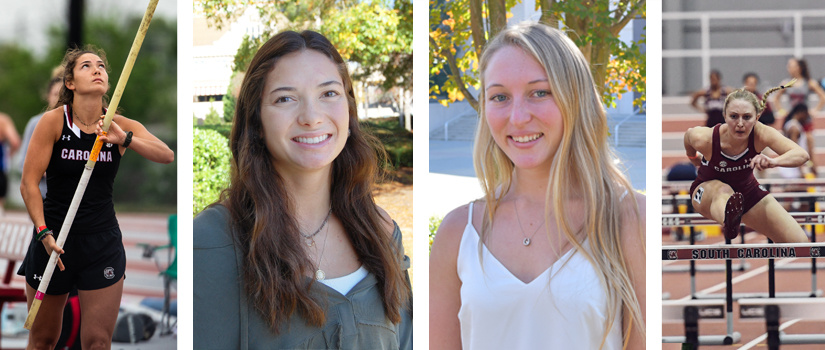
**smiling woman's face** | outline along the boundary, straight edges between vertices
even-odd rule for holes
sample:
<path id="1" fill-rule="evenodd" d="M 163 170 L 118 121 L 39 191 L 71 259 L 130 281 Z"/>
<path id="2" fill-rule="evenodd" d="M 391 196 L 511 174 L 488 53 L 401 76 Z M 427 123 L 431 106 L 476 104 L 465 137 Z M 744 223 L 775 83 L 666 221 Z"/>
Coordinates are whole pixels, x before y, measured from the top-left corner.
<path id="1" fill-rule="evenodd" d="M 546 167 L 548 172 L 563 135 L 563 118 L 552 94 L 547 74 L 539 62 L 521 48 L 513 46 L 505 46 L 492 55 L 485 71 L 485 116 L 492 135 L 495 141 L 517 168 L 525 168 Z"/>
<path id="2" fill-rule="evenodd" d="M 281 171 L 303 171 L 314 170 L 330 167 L 332 162 L 343 150 L 348 136 L 349 116 L 346 94 L 342 79 L 335 63 L 328 57 L 318 51 L 304 50 L 282 56 L 267 77 L 261 101 L 261 115 L 264 137 L 275 166 Z"/>

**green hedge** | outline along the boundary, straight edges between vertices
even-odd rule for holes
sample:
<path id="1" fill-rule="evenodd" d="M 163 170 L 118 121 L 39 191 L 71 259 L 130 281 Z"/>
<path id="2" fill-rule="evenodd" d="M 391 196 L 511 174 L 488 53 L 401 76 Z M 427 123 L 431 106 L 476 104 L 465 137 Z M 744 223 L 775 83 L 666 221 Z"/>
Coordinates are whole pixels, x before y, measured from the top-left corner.
<path id="1" fill-rule="evenodd" d="M 204 130 L 212 130 L 218 133 L 228 140 L 230 135 L 233 124 L 229 123 L 222 123 L 220 124 L 214 124 L 210 125 L 206 124 L 197 126 L 197 128 Z M 228 142 L 227 145 L 228 148 Z"/>
<path id="2" fill-rule="evenodd" d="M 361 121 L 361 126 L 370 132 L 380 140 L 384 147 L 387 153 L 392 166 L 396 168 L 401 167 L 413 167 L 413 162 L 412 133 L 407 130 L 400 125 L 397 118 L 384 118 L 382 119 L 372 119 Z"/>
<path id="3" fill-rule="evenodd" d="M 194 199 L 193 210 L 195 215 L 218 199 L 220 193 L 228 184 L 231 155 L 228 145 L 228 138 L 232 124 L 215 124 L 198 126 L 194 128 L 193 141 L 194 145 L 193 154 L 193 195 Z M 362 121 L 361 125 L 379 138 L 389 156 L 389 160 L 394 167 L 412 167 L 412 133 L 401 127 L 395 118 L 388 118 L 368 121 Z"/>
<path id="4" fill-rule="evenodd" d="M 193 140 L 193 195 L 194 199 L 193 206 L 193 213 L 197 214 L 207 206 L 217 200 L 221 191 L 228 185 L 231 155 L 228 145 L 228 139 L 216 131 L 194 127 Z"/>

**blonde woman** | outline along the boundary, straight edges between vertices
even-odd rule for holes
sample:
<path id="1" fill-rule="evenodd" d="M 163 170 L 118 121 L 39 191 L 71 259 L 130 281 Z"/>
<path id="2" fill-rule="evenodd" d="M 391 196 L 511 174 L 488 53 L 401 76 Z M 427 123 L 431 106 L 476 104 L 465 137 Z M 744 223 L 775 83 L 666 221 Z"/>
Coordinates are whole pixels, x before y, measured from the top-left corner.
<path id="1" fill-rule="evenodd" d="M 608 133 L 605 112 L 586 61 L 573 42 L 558 30 L 534 22 L 506 29 L 489 42 L 481 58 L 481 109 L 474 150 L 475 169 L 485 192 L 484 198 L 453 210 L 442 222 L 433 245 L 430 263 L 430 348 L 436 349 L 605 349 L 644 349 L 644 198 L 632 191 L 629 183 L 614 164 L 607 142 Z"/>
<path id="2" fill-rule="evenodd" d="M 769 89 L 760 101 L 753 93 L 743 88 L 736 90 L 727 97 L 724 106 L 725 123 L 712 128 L 696 127 L 688 129 L 684 137 L 686 156 L 699 168 L 697 177 L 691 186 L 692 202 L 694 208 L 705 217 L 716 221 L 724 227 L 725 238 L 732 239 L 737 237 L 741 221 L 776 242 L 808 242 L 807 237 L 799 225 L 754 177 L 753 171 L 779 167 L 799 167 L 809 160 L 809 155 L 804 149 L 772 127 L 765 125 L 758 121 L 769 95 L 793 85 L 794 79 L 786 85 Z M 761 153 L 767 148 L 773 150 L 778 156 Z"/>

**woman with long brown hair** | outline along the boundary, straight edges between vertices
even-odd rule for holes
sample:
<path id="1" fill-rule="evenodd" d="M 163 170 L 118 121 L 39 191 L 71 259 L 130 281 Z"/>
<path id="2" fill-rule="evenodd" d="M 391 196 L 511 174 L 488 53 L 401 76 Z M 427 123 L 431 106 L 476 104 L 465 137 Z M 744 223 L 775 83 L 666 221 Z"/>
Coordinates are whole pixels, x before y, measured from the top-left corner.
<path id="1" fill-rule="evenodd" d="M 64 73 L 56 109 L 46 112 L 38 122 L 29 144 L 22 175 L 21 192 L 28 212 L 35 227 L 27 255 L 17 273 L 26 277 L 27 302 L 31 305 L 52 251 L 57 250 L 61 255 L 58 264 L 59 270 L 54 272 L 29 335 L 28 349 L 54 349 L 60 334 L 62 314 L 69 292 L 77 288 L 82 318 L 80 334 L 83 349 L 109 349 L 122 296 L 126 257 L 112 199 L 113 183 L 121 159 L 128 149 L 153 162 L 168 164 L 175 160 L 173 151 L 138 122 L 116 114 L 106 135 L 102 131 L 102 118 L 107 106 L 108 70 L 105 52 L 90 46 L 82 50 L 68 50 L 63 61 Z M 72 224 L 71 235 L 61 249 L 55 242 L 62 225 L 95 140 L 98 135 L 104 143 L 98 157 L 96 166 Z M 45 173 L 48 190 L 44 200 L 38 184 Z"/>
<path id="2" fill-rule="evenodd" d="M 230 185 L 222 194 L 221 199 L 194 219 L 194 348 L 332 348 L 411 349 L 410 290 L 405 277 L 401 232 L 387 214 L 375 204 L 371 193 L 379 163 L 376 154 L 377 141 L 359 127 L 353 87 L 345 62 L 329 41 L 319 33 L 283 31 L 260 47 L 247 70 L 236 105 L 236 117 L 230 137 L 232 156 Z"/>

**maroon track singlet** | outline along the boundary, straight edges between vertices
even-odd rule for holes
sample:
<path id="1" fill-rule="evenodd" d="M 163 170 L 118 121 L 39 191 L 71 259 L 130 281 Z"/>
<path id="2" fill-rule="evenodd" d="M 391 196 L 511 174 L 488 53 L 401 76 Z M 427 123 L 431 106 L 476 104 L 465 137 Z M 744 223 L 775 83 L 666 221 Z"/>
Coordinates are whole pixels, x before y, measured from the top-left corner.
<path id="1" fill-rule="evenodd" d="M 720 131 L 721 123 L 713 127 L 712 146 L 710 161 L 704 155 L 696 178 L 691 186 L 690 192 L 693 196 L 694 201 L 701 202 L 703 193 L 693 192 L 701 183 L 712 180 L 718 180 L 730 186 L 736 192 L 742 193 L 744 197 L 744 209 L 745 213 L 769 193 L 766 189 L 759 184 L 753 174 L 753 170 L 750 165 L 750 161 L 758 154 L 754 143 L 755 135 L 753 131 L 749 134 L 748 146 L 744 152 L 738 155 L 726 155 L 721 151 L 720 138 Z"/>

